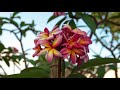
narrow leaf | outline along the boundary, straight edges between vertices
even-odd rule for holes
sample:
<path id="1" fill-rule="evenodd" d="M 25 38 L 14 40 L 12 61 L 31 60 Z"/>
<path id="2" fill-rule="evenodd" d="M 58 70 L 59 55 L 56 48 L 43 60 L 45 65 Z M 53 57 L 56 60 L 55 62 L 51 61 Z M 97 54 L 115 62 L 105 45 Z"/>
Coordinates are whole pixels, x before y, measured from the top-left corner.
<path id="1" fill-rule="evenodd" d="M 115 63 L 120 63 L 120 60 L 112 58 L 94 58 L 96 59 L 92 59 L 88 61 L 88 62 L 83 64 L 79 67 L 75 66 L 77 67 L 74 67 L 74 70 L 73 68 L 72 73 L 80 70 L 85 69 L 92 67 L 106 64 Z"/>
<path id="2" fill-rule="evenodd" d="M 53 15 L 48 19 L 47 23 L 48 23 L 54 19 L 58 17 L 59 16 L 55 16 Z"/>

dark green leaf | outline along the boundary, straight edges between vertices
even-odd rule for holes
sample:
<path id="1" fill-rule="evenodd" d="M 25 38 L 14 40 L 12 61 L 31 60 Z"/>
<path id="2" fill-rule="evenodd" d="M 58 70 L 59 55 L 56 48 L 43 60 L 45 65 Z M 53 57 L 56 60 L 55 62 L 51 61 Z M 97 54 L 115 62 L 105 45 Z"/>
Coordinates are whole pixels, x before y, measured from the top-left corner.
<path id="1" fill-rule="evenodd" d="M 69 17 L 72 18 L 73 16 L 72 12 L 68 12 Z"/>
<path id="2" fill-rule="evenodd" d="M 40 68 L 34 67 L 30 67 L 32 68 L 29 68 L 22 70 L 20 74 L 17 74 L 5 76 L 2 78 L 49 78 L 50 77 L 49 72 L 48 72 L 45 70 Z"/>
<path id="3" fill-rule="evenodd" d="M 105 66 L 100 66 L 97 70 L 98 78 L 103 78 L 106 72 L 105 70 Z"/>
<path id="4" fill-rule="evenodd" d="M 21 22 L 20 27 L 26 26 L 25 22 Z"/>
<path id="5" fill-rule="evenodd" d="M 4 45 L 0 42 L 0 52 L 4 49 L 5 49 Z"/>
<path id="6" fill-rule="evenodd" d="M 21 17 L 19 16 L 15 16 L 17 17 L 13 17 L 16 18 L 21 19 Z"/>
<path id="7" fill-rule="evenodd" d="M 17 22 L 13 20 L 11 20 L 9 21 L 17 27 L 19 26 Z"/>
<path id="8" fill-rule="evenodd" d="M 85 69 L 96 66 L 104 65 L 105 64 L 116 63 L 120 63 L 120 60 L 112 58 L 94 58 L 96 59 L 92 59 L 87 62 L 83 64 L 79 67 L 76 66 L 72 71 L 72 73 L 73 73 L 80 70 Z"/>
<path id="9" fill-rule="evenodd" d="M 47 23 L 48 23 L 54 19 L 58 17 L 59 16 L 55 16 L 53 15 L 48 19 Z"/>
<path id="10" fill-rule="evenodd" d="M 78 73 L 79 74 L 73 74 L 66 78 L 87 78 L 87 77 Z"/>
<path id="11" fill-rule="evenodd" d="M 80 14 L 80 15 L 83 20 L 91 30 L 94 34 L 96 29 L 96 24 L 92 17 L 88 15 L 84 14 Z"/>
<path id="12" fill-rule="evenodd" d="M 72 28 L 73 29 L 77 28 L 76 27 L 75 21 L 72 19 L 69 23 L 69 24 Z"/>
<path id="13" fill-rule="evenodd" d="M 66 24 L 70 23 L 69 22 L 69 20 L 67 20 L 63 23 Z"/>
<path id="14" fill-rule="evenodd" d="M 14 12 L 11 18 L 13 18 L 19 13 L 21 12 Z"/>
<path id="15" fill-rule="evenodd" d="M 35 66 L 36 65 L 34 60 L 31 59 L 27 61 L 29 62 L 33 65 Z"/>
<path id="16" fill-rule="evenodd" d="M 62 22 L 67 18 L 65 17 L 59 21 L 57 21 L 59 22 L 55 25 L 60 26 Z"/>
<path id="17" fill-rule="evenodd" d="M 114 65 L 109 65 L 109 68 L 115 70 L 118 68 Z"/>
<path id="18" fill-rule="evenodd" d="M 92 55 L 96 58 L 103 58 L 99 55 Z"/>
<path id="19" fill-rule="evenodd" d="M 2 57 L 5 62 L 9 68 L 10 64 L 9 62 L 10 60 L 6 57 Z"/>

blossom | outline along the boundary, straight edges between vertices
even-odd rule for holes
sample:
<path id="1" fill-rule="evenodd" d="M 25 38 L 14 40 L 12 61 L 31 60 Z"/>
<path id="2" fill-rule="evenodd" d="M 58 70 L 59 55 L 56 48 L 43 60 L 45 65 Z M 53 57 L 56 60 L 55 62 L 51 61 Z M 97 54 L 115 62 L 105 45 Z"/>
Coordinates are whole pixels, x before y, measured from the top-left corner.
<path id="1" fill-rule="evenodd" d="M 13 53 L 18 53 L 18 49 L 14 47 L 9 47 L 11 48 Z"/>
<path id="2" fill-rule="evenodd" d="M 78 66 L 82 64 L 82 62 L 86 62 L 90 59 L 89 58 L 87 53 L 89 52 L 89 48 L 88 46 L 93 43 L 92 42 L 89 37 L 88 37 L 86 32 L 81 30 L 78 28 L 72 29 L 70 25 L 66 24 L 60 29 L 58 26 L 56 26 L 51 30 L 53 31 L 49 31 L 46 27 L 44 30 L 44 32 L 40 32 L 37 36 L 38 37 L 34 40 L 35 46 L 36 47 L 32 49 L 36 50 L 34 54 L 33 53 L 33 57 L 36 56 L 42 56 L 40 55 L 45 54 L 45 58 L 49 61 L 47 62 L 52 62 L 53 59 L 58 58 L 63 58 L 63 59 L 67 58 L 72 64 L 76 64 L 77 62 Z M 43 48 L 40 47 L 44 46 L 43 47 Z"/>
<path id="3" fill-rule="evenodd" d="M 32 56 L 34 57 L 42 50 L 40 44 L 36 46 L 34 46 L 36 47 L 32 49 L 35 50 L 36 50 L 34 54 Z M 35 45 L 39 39 L 38 38 L 34 40 Z"/>
<path id="4" fill-rule="evenodd" d="M 55 12 L 54 11 L 53 16 L 58 16 L 65 15 L 65 12 Z"/>
<path id="5" fill-rule="evenodd" d="M 57 47 L 61 44 L 62 40 L 63 37 L 60 35 L 56 37 L 52 43 L 46 40 L 40 41 L 40 44 L 46 47 L 40 51 L 37 55 L 38 56 L 42 55 L 43 53 L 47 52 L 46 55 L 46 60 L 47 58 L 48 62 L 51 62 L 54 56 L 55 57 L 62 57 L 62 54 L 55 48 Z"/>
<path id="6" fill-rule="evenodd" d="M 71 60 L 73 64 L 75 64 L 77 59 L 77 55 L 83 55 L 84 53 L 84 51 L 83 50 L 74 48 L 70 49 L 65 47 L 66 48 L 64 48 L 60 51 L 62 54 L 64 58 L 68 58 L 68 56 L 70 56 L 70 60 Z"/>
<path id="7" fill-rule="evenodd" d="M 46 28 L 45 27 L 44 32 L 40 32 L 37 36 L 39 39 L 40 40 L 49 40 L 54 38 L 54 35 L 60 34 L 62 31 L 57 27 L 59 26 L 55 26 L 51 32 L 48 32 L 50 31 Z"/>
<path id="8" fill-rule="evenodd" d="M 62 29 L 63 31 L 63 35 L 66 41 L 67 42 L 65 42 L 61 45 L 64 46 L 62 50 L 60 51 L 62 54 L 64 58 L 68 58 L 68 56 L 70 57 L 70 61 L 74 64 L 76 63 L 80 63 L 81 61 L 78 60 L 83 60 L 85 62 L 87 62 L 89 58 L 88 57 L 87 53 L 89 52 L 88 45 L 91 44 L 92 44 L 92 42 L 89 37 L 88 37 L 86 32 L 79 30 L 81 29 L 76 28 L 72 30 L 72 29 L 69 25 L 65 25 L 65 27 L 64 25 Z M 79 56 L 79 59 L 78 58 Z"/>

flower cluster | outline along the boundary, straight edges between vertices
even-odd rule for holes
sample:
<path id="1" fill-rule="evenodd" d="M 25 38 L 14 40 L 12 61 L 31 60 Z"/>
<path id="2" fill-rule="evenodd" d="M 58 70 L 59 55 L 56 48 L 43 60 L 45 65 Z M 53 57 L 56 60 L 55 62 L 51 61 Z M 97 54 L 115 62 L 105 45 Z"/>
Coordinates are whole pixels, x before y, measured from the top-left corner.
<path id="1" fill-rule="evenodd" d="M 79 29 L 78 28 L 72 29 L 71 26 L 70 26 L 66 24 L 66 25 L 63 26 L 61 30 L 59 27 L 55 26 L 51 32 L 46 28 L 45 27 L 44 32 L 40 32 L 37 36 L 38 37 L 34 40 L 35 46 L 34 50 L 36 50 L 34 54 L 33 53 L 33 57 L 35 56 L 39 56 L 43 54 L 43 53 L 45 54 L 45 58 L 50 62 L 54 59 L 58 58 L 62 58 L 64 59 L 66 58 L 72 62 L 72 64 L 78 63 L 79 66 L 82 62 L 82 61 L 86 62 L 88 61 L 88 57 L 87 53 L 89 52 L 88 45 L 92 43 L 92 42 L 89 37 L 88 37 L 86 32 L 82 31 Z"/>

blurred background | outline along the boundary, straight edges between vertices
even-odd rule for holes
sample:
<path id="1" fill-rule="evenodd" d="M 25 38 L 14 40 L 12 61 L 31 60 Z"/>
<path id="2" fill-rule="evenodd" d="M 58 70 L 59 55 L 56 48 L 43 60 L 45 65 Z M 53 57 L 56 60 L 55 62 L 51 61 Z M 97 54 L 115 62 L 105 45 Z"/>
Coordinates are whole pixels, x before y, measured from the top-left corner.
<path id="1" fill-rule="evenodd" d="M 118 12 L 77 12 L 79 13 L 89 15 L 95 20 L 97 28 L 94 35 L 93 33 L 92 33 L 90 28 L 89 27 L 84 21 L 84 19 L 75 17 L 70 16 L 71 14 L 66 12 L 66 15 L 59 16 L 52 18 L 53 12 L 4 12 L 0 12 L 0 43 L 1 41 L 0 48 L 0 75 L 5 75 L 3 74 L 9 75 L 18 73 L 26 67 L 31 67 L 35 66 L 39 58 L 40 57 L 37 57 L 33 58 L 32 56 L 35 51 L 33 50 L 34 46 L 34 40 L 39 32 L 44 30 L 45 26 L 46 27 L 50 30 L 57 24 L 58 26 L 58 23 L 60 27 L 64 24 L 68 23 L 72 25 L 74 27 L 79 27 L 81 30 L 86 31 L 88 36 L 90 36 L 93 42 L 89 47 L 90 52 L 89 53 L 89 59 L 92 59 L 97 57 L 100 58 L 104 58 L 108 57 L 113 58 L 120 59 L 120 13 Z M 112 64 L 108 65 L 104 65 L 91 68 L 87 70 L 85 70 L 85 75 L 90 78 L 98 78 L 96 77 L 103 78 L 111 78 L 120 77 L 120 68 L 119 70 L 120 65 L 118 64 Z M 27 61 L 25 66 L 25 64 L 24 59 L 28 60 Z M 76 12 L 71 13 L 75 15 Z M 92 23 L 88 21 L 90 20 L 87 21 L 90 23 Z M 116 75 L 117 72 L 117 77 Z"/>

